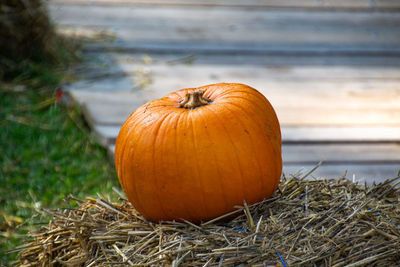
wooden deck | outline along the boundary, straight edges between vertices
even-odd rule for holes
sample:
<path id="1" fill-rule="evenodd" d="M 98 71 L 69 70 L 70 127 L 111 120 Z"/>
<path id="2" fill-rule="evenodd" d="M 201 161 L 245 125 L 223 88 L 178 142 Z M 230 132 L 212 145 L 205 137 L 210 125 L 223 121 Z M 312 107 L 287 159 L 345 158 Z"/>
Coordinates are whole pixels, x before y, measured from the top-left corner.
<path id="1" fill-rule="evenodd" d="M 85 38 L 84 52 L 93 60 L 76 68 L 80 79 L 66 86 L 73 100 L 82 106 L 85 116 L 97 139 L 113 154 L 114 143 L 121 124 L 134 109 L 149 100 L 159 98 L 175 90 L 220 82 L 240 82 L 255 87 L 267 97 L 275 108 L 282 126 L 284 173 L 288 175 L 301 171 L 305 173 L 323 159 L 325 163 L 312 174 L 316 177 L 341 177 L 347 169 L 347 178 L 366 182 L 379 181 L 397 176 L 400 169 L 400 2 L 387 0 L 328 1 L 220 0 L 130 0 L 118 1 L 96 0 L 90 2 L 78 0 L 52 0 L 49 7 L 60 32 Z"/>

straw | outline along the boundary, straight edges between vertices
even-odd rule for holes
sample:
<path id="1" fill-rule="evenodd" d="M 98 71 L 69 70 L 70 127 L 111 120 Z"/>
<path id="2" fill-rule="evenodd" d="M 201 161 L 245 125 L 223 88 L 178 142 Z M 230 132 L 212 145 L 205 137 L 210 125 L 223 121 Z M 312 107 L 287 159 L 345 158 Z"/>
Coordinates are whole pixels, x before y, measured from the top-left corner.
<path id="1" fill-rule="evenodd" d="M 328 180 L 308 180 L 301 177 L 282 178 L 278 189 L 272 198 L 249 206 L 244 201 L 243 206 L 225 216 L 197 225 L 188 221 L 152 223 L 143 218 L 124 197 L 117 203 L 112 203 L 100 198 L 86 198 L 77 209 L 64 209 L 48 211 L 52 218 L 48 226 L 31 235 L 33 239 L 30 243 L 12 251 L 19 251 L 19 259 L 15 264 L 21 266 L 61 266 L 65 265 L 104 266 L 230 266 L 237 265 L 272 266 L 363 266 L 367 265 L 382 266 L 394 266 L 400 263 L 400 192 L 398 186 L 397 177 L 380 184 L 368 187 L 358 185 L 346 179 Z M 235 213 L 237 217 L 228 222 L 220 222 Z"/>

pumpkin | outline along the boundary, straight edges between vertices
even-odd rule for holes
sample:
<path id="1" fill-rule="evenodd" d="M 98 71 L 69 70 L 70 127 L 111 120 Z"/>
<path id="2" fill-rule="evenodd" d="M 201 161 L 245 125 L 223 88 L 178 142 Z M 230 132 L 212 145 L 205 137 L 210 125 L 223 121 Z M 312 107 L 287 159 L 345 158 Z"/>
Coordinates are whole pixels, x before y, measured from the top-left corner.
<path id="1" fill-rule="evenodd" d="M 115 164 L 118 177 L 126 196 L 136 209 L 146 218 L 152 221 L 173 220 L 186 220 L 197 223 L 216 217 L 233 210 L 236 205 L 241 205 L 245 201 L 250 204 L 269 198 L 277 188 L 280 179 L 282 167 L 280 126 L 273 108 L 267 99 L 256 90 L 243 84 L 221 83 L 195 88 L 183 89 L 156 100 L 148 102 L 134 111 L 124 123 L 117 138 L 115 150 Z"/>

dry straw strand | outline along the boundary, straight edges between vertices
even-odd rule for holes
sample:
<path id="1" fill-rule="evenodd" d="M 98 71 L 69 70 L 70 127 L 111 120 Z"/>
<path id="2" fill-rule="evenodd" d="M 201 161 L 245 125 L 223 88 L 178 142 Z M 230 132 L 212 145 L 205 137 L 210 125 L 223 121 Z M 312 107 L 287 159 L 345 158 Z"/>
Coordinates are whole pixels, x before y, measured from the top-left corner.
<path id="1" fill-rule="evenodd" d="M 243 206 L 228 214 L 199 225 L 187 221 L 152 223 L 143 218 L 125 198 L 121 198 L 119 203 L 112 203 L 100 198 L 88 198 L 84 201 L 77 201 L 80 207 L 73 209 L 63 209 L 48 211 L 52 218 L 49 225 L 31 234 L 32 240 L 28 245 L 12 250 L 20 253 L 16 265 L 22 266 L 71 265 L 96 266 L 230 266 L 234 265 L 277 266 L 363 266 L 367 265 L 382 266 L 391 266 L 400 265 L 400 192 L 397 181 L 399 177 L 368 187 L 358 185 L 346 179 L 326 180 L 308 180 L 301 177 L 282 178 L 278 190 L 272 198 L 249 206 L 244 201 Z"/>

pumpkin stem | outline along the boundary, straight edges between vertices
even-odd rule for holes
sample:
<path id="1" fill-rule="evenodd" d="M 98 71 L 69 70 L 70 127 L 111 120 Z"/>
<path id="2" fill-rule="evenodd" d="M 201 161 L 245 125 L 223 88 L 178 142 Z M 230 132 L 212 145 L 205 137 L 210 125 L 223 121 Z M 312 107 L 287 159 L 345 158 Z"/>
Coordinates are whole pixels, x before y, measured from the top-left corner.
<path id="1" fill-rule="evenodd" d="M 203 97 L 204 91 L 202 90 L 194 90 L 196 91 L 191 91 L 186 94 L 184 99 L 179 102 L 181 108 L 193 109 L 201 106 L 206 105 L 211 101 L 210 99 L 204 96 Z"/>

